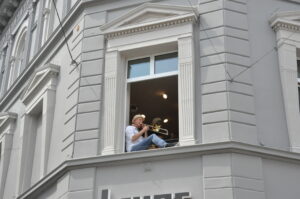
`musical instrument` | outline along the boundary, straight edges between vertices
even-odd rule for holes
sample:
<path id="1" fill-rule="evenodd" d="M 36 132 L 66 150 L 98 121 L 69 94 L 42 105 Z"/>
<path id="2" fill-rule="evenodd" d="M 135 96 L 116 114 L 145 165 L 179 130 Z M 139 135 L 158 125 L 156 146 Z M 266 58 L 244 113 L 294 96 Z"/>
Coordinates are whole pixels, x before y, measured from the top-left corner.
<path id="1" fill-rule="evenodd" d="M 149 126 L 149 130 L 155 133 L 163 134 L 164 135 L 168 135 L 168 130 L 163 128 L 161 128 L 161 118 L 154 118 L 152 122 L 152 125 L 144 124 L 145 125 Z"/>

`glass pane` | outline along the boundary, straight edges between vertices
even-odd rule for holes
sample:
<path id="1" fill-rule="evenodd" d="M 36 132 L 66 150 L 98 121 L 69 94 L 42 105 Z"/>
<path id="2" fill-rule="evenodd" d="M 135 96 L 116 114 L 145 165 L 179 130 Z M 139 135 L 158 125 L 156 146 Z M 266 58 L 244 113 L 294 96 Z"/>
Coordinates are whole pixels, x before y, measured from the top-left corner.
<path id="1" fill-rule="evenodd" d="M 150 74 L 150 59 L 149 57 L 147 58 L 140 59 L 134 60 L 132 60 L 128 62 L 128 78 L 133 78 L 138 77 L 145 76 Z"/>
<path id="2" fill-rule="evenodd" d="M 161 73 L 173 71 L 177 71 L 178 69 L 178 53 L 176 52 L 174 53 L 172 53 L 163 55 L 155 56 L 155 73 Z"/>

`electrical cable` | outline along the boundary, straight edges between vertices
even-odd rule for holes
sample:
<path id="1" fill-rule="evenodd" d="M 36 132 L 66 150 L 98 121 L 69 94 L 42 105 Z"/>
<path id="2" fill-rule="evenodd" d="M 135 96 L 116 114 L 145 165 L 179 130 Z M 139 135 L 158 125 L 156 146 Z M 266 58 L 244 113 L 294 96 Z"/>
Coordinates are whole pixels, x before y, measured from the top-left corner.
<path id="1" fill-rule="evenodd" d="M 71 60 L 71 65 L 75 65 L 76 70 L 79 72 L 78 67 L 79 65 L 73 57 L 69 46 L 67 41 L 66 34 L 62 25 L 61 19 L 60 19 L 59 15 L 55 1 L 56 0 L 52 0 L 52 2 L 54 6 L 56 14 L 58 18 L 61 29 L 63 33 L 64 40 L 66 44 Z M 81 80 L 82 78 L 84 82 L 85 81 L 87 85 L 91 85 L 89 81 L 84 77 L 80 77 Z M 95 97 L 99 97 L 98 96 L 96 92 L 93 87 L 89 87 L 95 96 Z"/>
<path id="2" fill-rule="evenodd" d="M 248 70 L 263 60 L 263 59 L 274 51 L 278 51 L 278 50 L 283 44 L 283 43 L 295 34 L 295 32 L 292 32 L 288 37 L 283 40 L 281 44 L 277 47 L 278 46 L 275 46 L 271 49 L 265 53 L 260 57 L 256 60 L 250 65 L 245 69 L 240 72 L 236 75 L 232 77 L 231 76 L 225 66 L 225 70 L 229 78 L 230 79 L 226 81 L 234 82 L 235 79 Z M 201 22 L 199 22 L 200 25 L 204 32 L 212 47 L 216 54 L 219 56 L 221 62 L 221 60 L 222 60 L 220 56 L 220 52 L 217 51 L 216 48 L 213 43 L 207 32 L 203 26 Z M 191 4 L 190 0 L 187 0 L 191 8 L 193 8 L 192 4 Z M 279 9 L 277 8 L 274 12 L 275 12 Z M 196 16 L 197 18 L 199 17 L 197 16 Z"/>
<path id="3" fill-rule="evenodd" d="M 79 65 L 73 57 L 68 43 L 67 40 L 65 30 L 63 28 L 62 24 L 57 8 L 55 1 L 56 0 L 52 0 L 52 2 L 54 6 L 56 13 L 56 14 L 58 18 L 61 29 L 63 33 L 64 38 L 69 54 L 72 61 L 71 64 L 75 64 L 76 67 Z"/>
<path id="4" fill-rule="evenodd" d="M 283 39 L 283 40 L 279 46 L 277 46 L 279 47 L 275 46 L 264 54 L 262 55 L 264 56 L 262 56 L 255 61 L 248 67 L 242 71 L 240 72 L 232 78 L 231 77 L 231 82 L 233 82 L 235 78 L 236 78 L 248 70 L 253 67 L 267 56 L 273 52 L 274 51 L 278 51 L 280 47 L 284 44 L 284 42 L 294 35 L 296 33 L 294 32 L 290 34 L 287 38 Z"/>
<path id="5" fill-rule="evenodd" d="M 222 57 L 220 56 L 220 52 L 218 52 L 216 48 L 208 34 L 201 22 L 202 21 L 198 20 L 200 25 L 200 26 L 205 34 L 207 38 L 213 49 L 219 58 L 220 63 L 222 61 Z M 190 0 L 187 0 L 195 15 L 196 19 L 198 19 L 199 18 L 198 13 L 196 13 L 192 4 Z M 226 67 L 226 65 L 224 65 L 226 74 L 227 74 L 230 79 L 231 79 L 231 76 L 228 71 Z M 227 78 L 226 80 L 228 81 Z"/>

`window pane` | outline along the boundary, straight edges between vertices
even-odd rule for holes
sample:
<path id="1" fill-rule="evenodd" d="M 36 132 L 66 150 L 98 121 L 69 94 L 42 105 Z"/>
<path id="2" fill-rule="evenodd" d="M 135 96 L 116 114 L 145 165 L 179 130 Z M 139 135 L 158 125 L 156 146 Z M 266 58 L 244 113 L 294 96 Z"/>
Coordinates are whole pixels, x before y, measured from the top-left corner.
<path id="1" fill-rule="evenodd" d="M 177 71 L 178 69 L 178 53 L 176 52 L 177 53 L 173 53 L 162 55 L 156 56 L 155 59 L 155 73 L 161 73 L 173 71 Z"/>
<path id="2" fill-rule="evenodd" d="M 133 78 L 138 77 L 145 76 L 150 74 L 150 58 L 144 58 L 142 59 L 132 60 L 128 62 L 128 78 Z"/>

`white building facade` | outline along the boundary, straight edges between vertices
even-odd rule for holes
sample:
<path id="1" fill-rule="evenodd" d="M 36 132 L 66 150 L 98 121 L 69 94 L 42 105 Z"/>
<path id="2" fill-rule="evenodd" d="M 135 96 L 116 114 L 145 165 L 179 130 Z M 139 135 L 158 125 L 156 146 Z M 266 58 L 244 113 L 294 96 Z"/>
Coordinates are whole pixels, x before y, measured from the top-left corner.
<path id="1" fill-rule="evenodd" d="M 218 199 L 296 199 L 300 193 L 300 1 L 294 0 L 74 0 L 1 0 L 0 5 L 0 157 L 0 198 L 7 199 Z M 131 152 L 125 150 L 125 128 L 135 113 L 144 113 L 149 124 L 152 118 L 158 116 L 162 118 L 169 133 L 165 140 L 178 144 L 174 147 Z"/>

